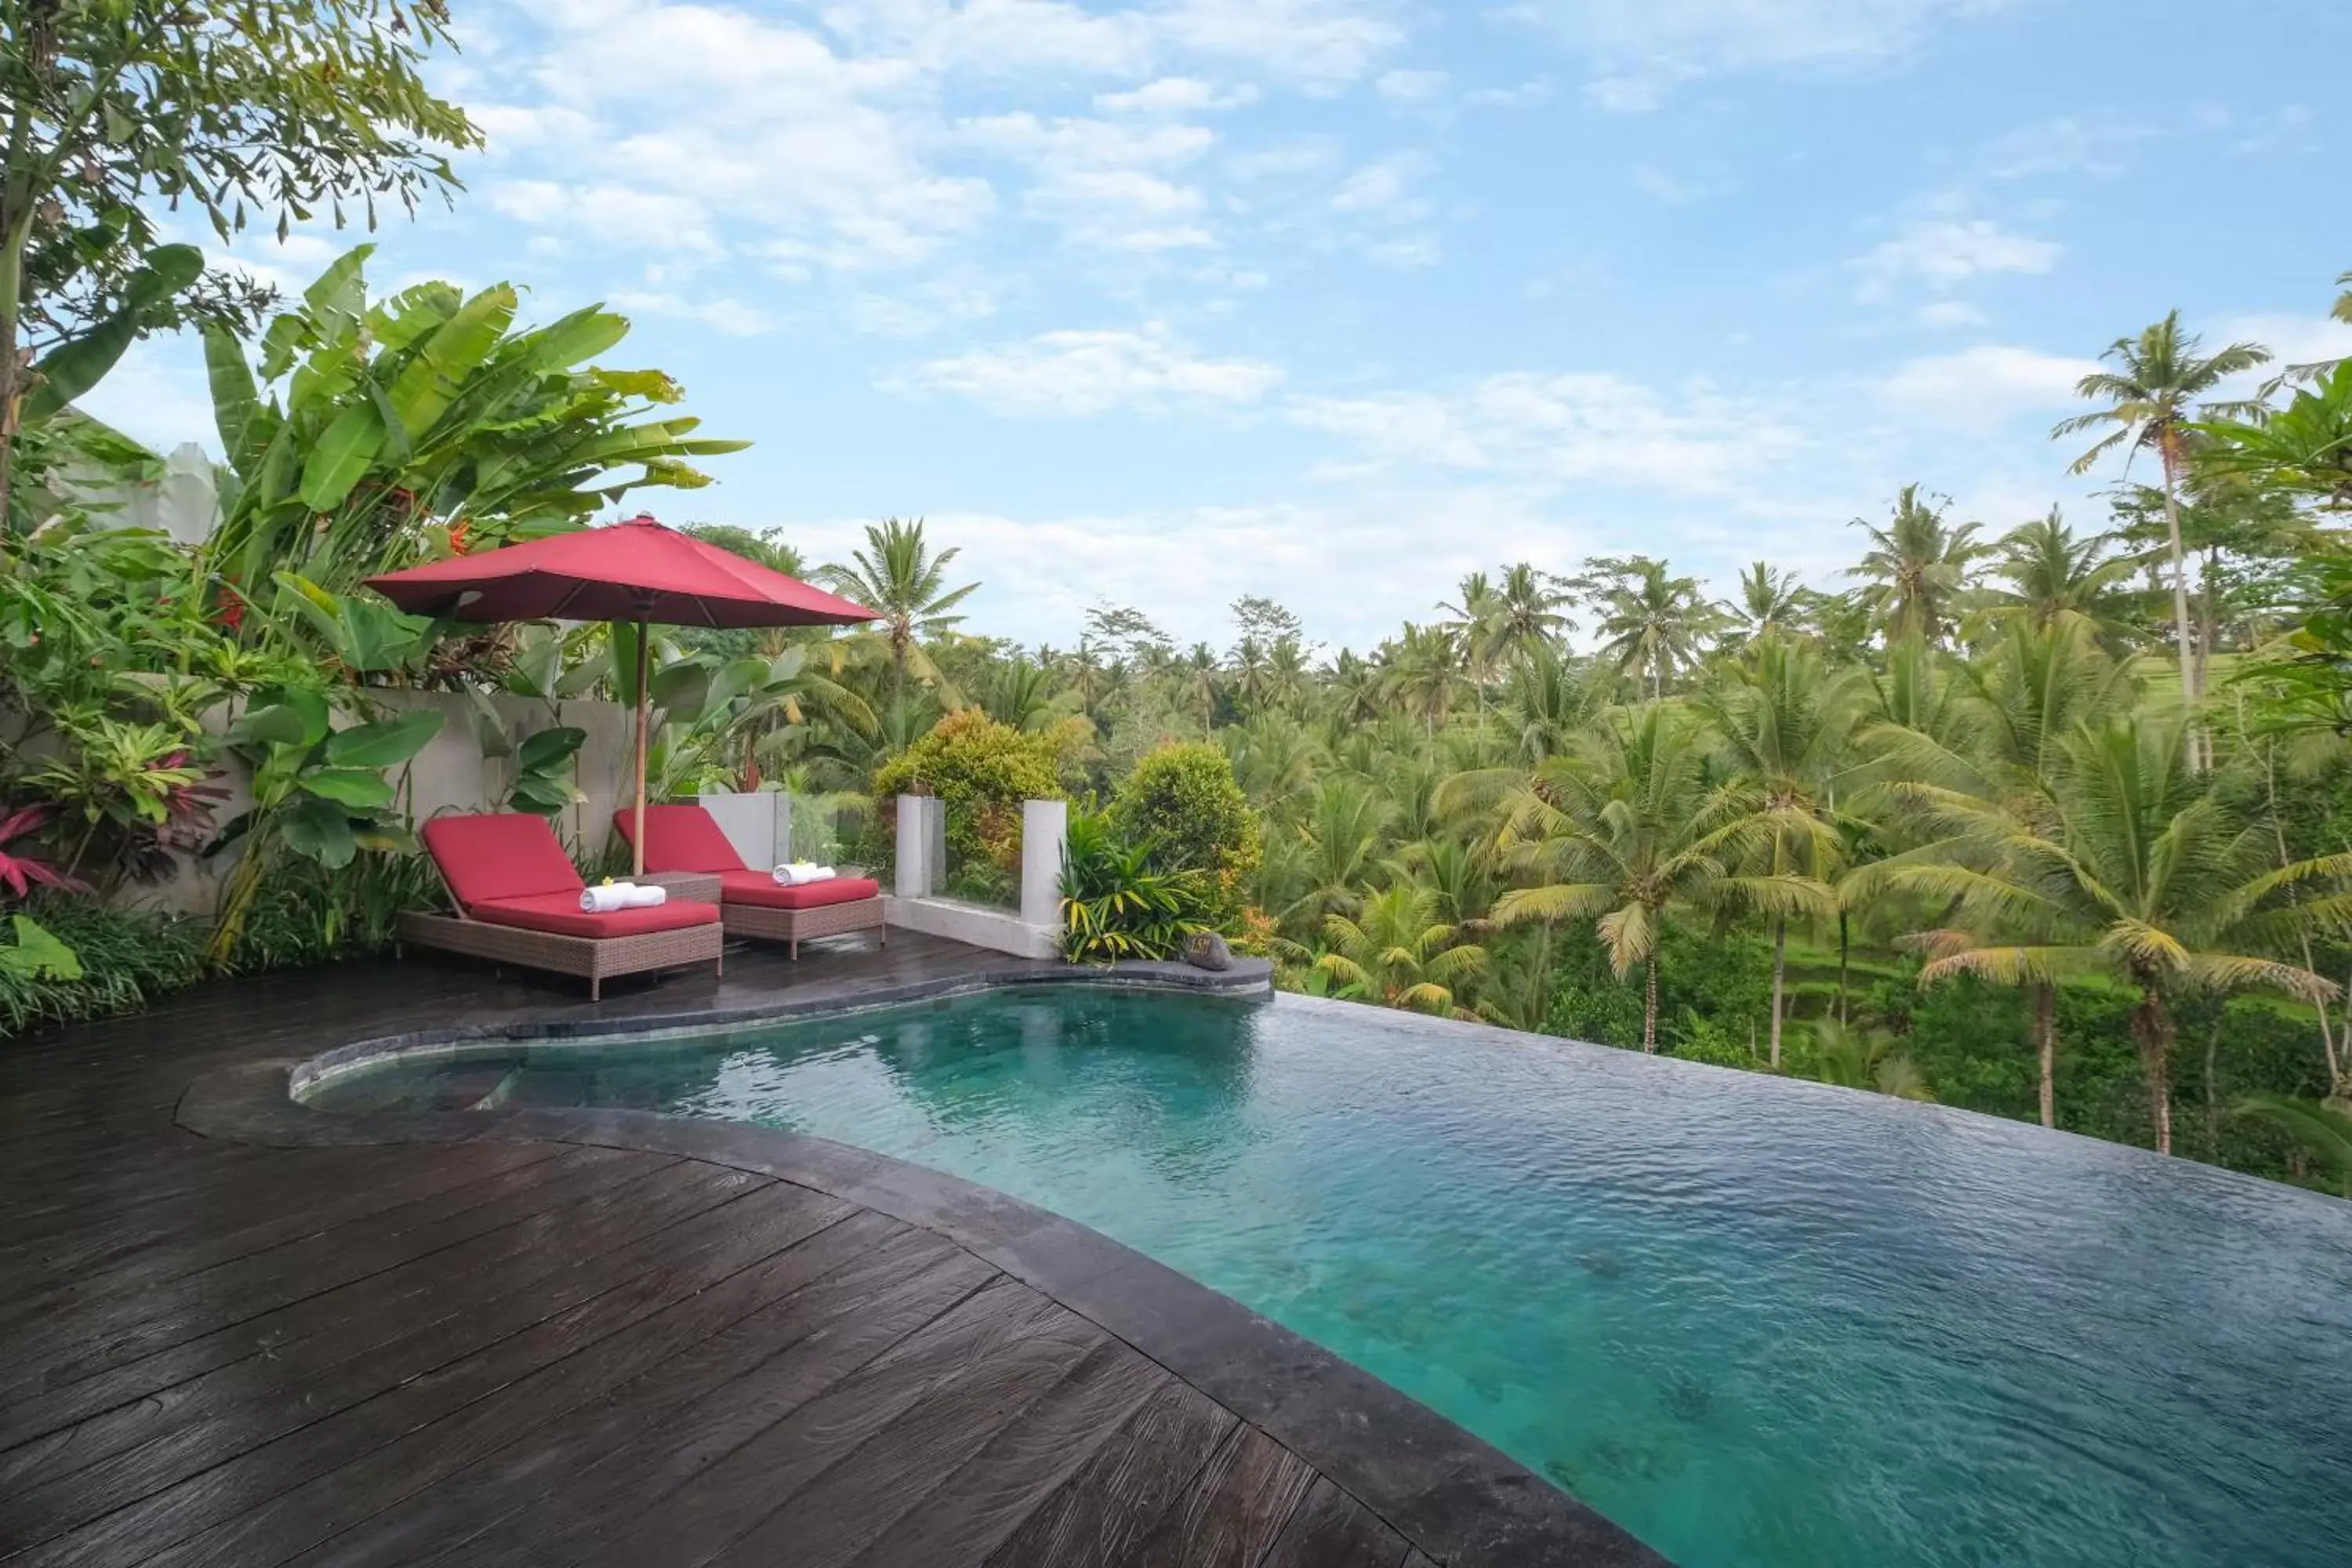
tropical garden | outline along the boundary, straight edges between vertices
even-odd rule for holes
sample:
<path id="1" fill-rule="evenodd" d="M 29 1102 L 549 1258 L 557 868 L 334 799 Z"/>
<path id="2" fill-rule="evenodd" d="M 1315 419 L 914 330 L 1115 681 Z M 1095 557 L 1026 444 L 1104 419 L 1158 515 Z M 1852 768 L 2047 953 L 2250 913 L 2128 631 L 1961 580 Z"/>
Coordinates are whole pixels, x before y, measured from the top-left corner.
<path id="1" fill-rule="evenodd" d="M 1200 930 L 1272 960 L 1287 988 L 1965 1107 L 2336 1190 L 2352 1173 L 2352 560 L 2337 521 L 2352 502 L 2352 364 L 2277 365 L 2258 343 L 2206 343 L 2176 315 L 2112 342 L 2052 456 L 2112 483 L 2096 514 L 1968 520 L 1923 480 L 1852 524 L 1852 568 L 1810 584 L 1760 562 L 1726 586 L 1641 555 L 1496 566 L 1370 650 L 1322 647 L 1283 605 L 1244 597 L 1221 644 L 1177 645 L 1145 606 L 1099 605 L 1067 647 L 1015 647 L 967 619 L 981 567 L 918 521 L 881 520 L 845 561 L 804 556 L 788 535 L 707 524 L 704 536 L 876 609 L 856 631 L 656 632 L 651 772 L 659 795 L 780 788 L 838 859 L 886 862 L 890 797 L 909 789 L 947 798 L 961 892 L 989 897 L 1018 866 L 1019 801 L 1047 794 L 1074 802 L 1064 904 L 1074 961 L 1169 955 Z M 703 436 L 672 378 L 627 358 L 627 321 L 593 303 L 534 321 L 515 286 L 371 288 L 365 244 L 285 298 L 216 263 L 194 238 L 454 196 L 448 154 L 479 137 L 417 74 L 445 27 L 437 5 L 314 0 L 221 24 L 164 7 L 34 7 L 0 69 L 14 104 L 0 230 L 0 1032 L 132 1007 L 205 977 L 361 955 L 387 944 L 395 911 L 436 897 L 416 847 L 410 765 L 453 722 L 504 762 L 505 806 L 561 817 L 580 797 L 570 703 L 621 696 L 636 651 L 629 627 L 547 623 L 478 627 L 404 616 L 359 585 L 373 573 L 590 524 L 635 490 L 694 490 L 737 441 Z M 220 452 L 211 514 L 167 529 L 129 524 L 164 460 L 76 408 L 139 338 L 175 331 L 202 338 Z M 208 868 L 204 908 L 157 895 L 192 865 Z M 545 717 L 518 741 L 494 717 L 515 699 Z"/>

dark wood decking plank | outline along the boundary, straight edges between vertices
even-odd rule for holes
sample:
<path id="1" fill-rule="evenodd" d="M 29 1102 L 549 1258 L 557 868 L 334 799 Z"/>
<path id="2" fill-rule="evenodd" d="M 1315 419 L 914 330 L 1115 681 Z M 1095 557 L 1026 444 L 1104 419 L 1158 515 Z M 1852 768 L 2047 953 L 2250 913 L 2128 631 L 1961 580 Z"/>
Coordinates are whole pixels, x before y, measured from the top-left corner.
<path id="1" fill-rule="evenodd" d="M 328 1236 L 307 1237 L 190 1276 L 123 1301 L 53 1318 L 18 1335 L 26 1360 L 19 1381 L 50 1387 L 100 1373 L 232 1323 L 446 1248 L 582 1193 L 631 1178 L 671 1157 L 575 1146 L 558 1155 L 346 1226 Z"/>
<path id="2" fill-rule="evenodd" d="M 1130 1560 L 1139 1568 L 1254 1568 L 1272 1546 L 1317 1478 L 1314 1469 L 1255 1427 L 1244 1426 L 1213 1457 L 1190 1492 L 1162 1521 Z"/>
<path id="3" fill-rule="evenodd" d="M 1104 1432 L 1150 1391 L 1161 1370 L 1074 1314 L 1049 1326 L 899 1417 L 841 1459 L 713 1561 L 726 1568 L 748 1568 L 787 1558 L 798 1568 L 841 1568 L 985 1451 L 1004 1445 L 999 1458 L 1017 1462 L 1031 1442 L 1058 1435 L 1065 1445 Z M 984 1475 L 965 1500 L 987 1496 L 992 1483 Z M 693 1506 L 692 1488 L 678 1499 L 680 1508 Z"/>
<path id="4" fill-rule="evenodd" d="M 458 1363 L 215 1468 L 49 1542 L 26 1559 L 31 1564 L 119 1563 L 133 1544 L 144 1551 L 142 1561 L 252 1565 L 282 1560 L 543 1421 L 549 1420 L 761 1304 L 762 1264 L 810 1231 L 809 1194 L 778 1184 L 727 1206 L 750 1210 L 735 1235 Z M 0 1506 L 0 1543 L 7 1538 L 5 1508 Z"/>
<path id="5" fill-rule="evenodd" d="M 280 1356 L 320 1334 L 343 1344 L 354 1336 L 353 1324 L 427 1322 L 463 1310 L 509 1281 L 520 1284 L 567 1267 L 574 1260 L 571 1252 L 548 1249 L 544 1212 L 361 1279 L 319 1293 L 85 1379 L 0 1406 L 0 1443 L 20 1444 L 119 1406 L 156 1398 L 186 1381 L 256 1355 Z M 667 1211 L 656 1205 L 644 1216 L 650 1221 L 639 1234 L 655 1230 Z"/>
<path id="6" fill-rule="evenodd" d="M 289 1151 L 207 1142 L 151 1127 L 131 1133 L 100 1128 L 99 1147 L 35 1166 L 0 1158 L 0 1176 L 20 1193 L 35 1195 L 0 1218 L 9 1260 L 32 1258 L 62 1241 L 83 1242 L 102 1232 L 142 1236 L 162 1227 L 173 1235 L 167 1216 L 172 1210 L 217 1211 L 250 1224 L 254 1204 L 268 1201 L 297 1166 L 316 1170 L 325 1180 L 343 1182 L 354 1173 L 405 1163 L 417 1170 L 434 1167 L 431 1147 L 381 1146 Z M 469 1152 L 453 1163 L 484 1172 L 546 1158 L 556 1151 L 527 1145 L 440 1145 L 446 1153 Z"/>
<path id="7" fill-rule="evenodd" d="M 349 1320 L 335 1331 L 281 1346 L 259 1363 L 235 1363 L 0 1456 L 0 1491 L 76 1477 L 73 1488 L 114 1507 L 440 1365 L 647 1271 L 689 1240 L 688 1221 L 764 1184 L 767 1178 L 683 1161 L 535 1215 L 513 1227 L 516 1267 L 449 1271 L 448 1286 L 425 1310 Z"/>
<path id="8" fill-rule="evenodd" d="M 635 1529 L 671 1494 L 761 1433 L 831 1391 L 874 1360 L 950 1312 L 996 1277 L 994 1270 L 959 1248 L 932 1256 L 919 1273 L 874 1298 L 872 1310 L 819 1298 L 807 1310 L 835 1315 L 837 1325 L 812 1332 L 733 1381 L 700 1388 L 691 1402 L 672 1405 L 658 1424 L 647 1424 L 592 1466 L 579 1505 L 554 1516 L 526 1510 L 510 1513 L 495 1528 L 432 1561 L 478 1568 L 502 1564 L 550 1565 L 575 1562 L 597 1552 L 603 1542 Z M 676 1542 L 653 1548 L 666 1554 Z"/>
<path id="9" fill-rule="evenodd" d="M 1093 1568 L 1123 1562 L 1192 1484 L 1209 1460 L 1227 1442 L 1239 1424 L 1233 1415 L 1191 1385 L 1171 1380 L 1156 1393 L 1064 1483 L 1049 1494 L 987 1560 L 990 1568 Z"/>
<path id="10" fill-rule="evenodd" d="M 1260 1568 L 1401 1568 L 1409 1548 L 1404 1539 L 1328 1479 L 1318 1479 L 1267 1555 L 1261 1562 Z"/>
<path id="11" fill-rule="evenodd" d="M 1126 1345 L 1113 1340 L 1099 1346 L 1067 1376 L 991 1439 L 978 1454 L 922 1496 L 930 1478 L 917 1472 L 895 1521 L 883 1517 L 863 1526 L 871 1542 L 852 1558 L 813 1554 L 809 1561 L 854 1562 L 860 1568 L 977 1568 L 1028 1516 L 1171 1380 L 1169 1373 Z"/>
<path id="12" fill-rule="evenodd" d="M 933 1318 L 992 1277 L 992 1270 L 943 1239 L 866 1210 L 812 1238 L 794 1252 L 814 1276 L 810 1282 L 640 1375 L 553 1426 L 532 1429 L 508 1446 L 411 1495 L 300 1557 L 304 1568 L 379 1568 L 437 1558 L 471 1564 L 517 1558 L 560 1556 L 568 1538 L 590 1536 L 635 1511 L 629 1482 L 638 1440 L 660 1447 L 677 1412 L 718 1390 L 755 1379 L 768 1389 L 795 1388 L 811 1396 Z M 560 1510 L 545 1505 L 557 1495 L 566 1500 Z"/>
<path id="13" fill-rule="evenodd" d="M 368 1164 L 311 1161 L 310 1150 L 280 1161 L 269 1182 L 164 1207 L 119 1232 L 92 1237 L 72 1248 L 54 1247 L 42 1257 L 15 1260 L 26 1272 L 10 1281 L 10 1306 L 0 1310 L 0 1321 L 31 1311 L 53 1311 L 134 1292 L 434 1197 L 478 1179 L 539 1163 L 531 1158 L 470 1160 L 455 1157 L 423 1160 L 404 1171 L 378 1158 Z M 557 1145 L 507 1145 L 513 1153 L 555 1155 Z M 55 1282 L 46 1291 L 36 1289 L 45 1278 Z"/>
<path id="14" fill-rule="evenodd" d="M 681 1568 L 706 1562 L 887 1424 L 962 1378 L 1013 1355 L 1039 1335 L 1078 1321 L 1053 1301 L 1002 1276 L 934 1322 L 814 1400 L 800 1403 L 782 1415 L 759 1399 L 715 1401 L 699 1423 L 683 1419 L 664 1462 L 660 1497 L 631 1526 L 600 1541 L 575 1562 L 631 1565 L 656 1560 Z M 1045 1346 L 1048 1355 L 1066 1348 L 1067 1334 L 1058 1334 Z"/>

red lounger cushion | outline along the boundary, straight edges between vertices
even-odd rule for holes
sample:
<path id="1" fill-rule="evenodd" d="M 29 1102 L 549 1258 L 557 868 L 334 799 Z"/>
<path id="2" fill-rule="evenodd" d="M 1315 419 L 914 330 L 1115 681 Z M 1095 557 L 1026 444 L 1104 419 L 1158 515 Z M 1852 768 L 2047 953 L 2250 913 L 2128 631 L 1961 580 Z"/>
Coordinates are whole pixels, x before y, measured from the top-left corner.
<path id="1" fill-rule="evenodd" d="M 775 883 L 772 873 L 740 870 L 720 873 L 723 902 L 790 910 L 811 909 L 878 897 L 878 884 L 871 879 L 837 877 L 821 881 L 791 886 Z"/>
<path id="2" fill-rule="evenodd" d="M 583 882 L 546 820 L 530 813 L 436 816 L 422 825 L 423 839 L 460 905 L 472 912 L 480 902 L 564 893 L 575 903 Z"/>
<path id="3" fill-rule="evenodd" d="M 648 873 L 744 871 L 744 861 L 708 811 L 697 805 L 648 805 L 645 811 L 646 839 L 644 863 Z M 615 812 L 615 826 L 625 841 L 634 843 L 634 807 Z"/>
<path id="4" fill-rule="evenodd" d="M 672 900 L 659 906 L 626 909 L 604 913 L 586 913 L 580 909 L 577 890 L 469 904 L 468 911 L 477 921 L 575 937 L 597 939 L 634 936 L 709 924 L 721 918 L 717 905 L 692 900 Z"/>

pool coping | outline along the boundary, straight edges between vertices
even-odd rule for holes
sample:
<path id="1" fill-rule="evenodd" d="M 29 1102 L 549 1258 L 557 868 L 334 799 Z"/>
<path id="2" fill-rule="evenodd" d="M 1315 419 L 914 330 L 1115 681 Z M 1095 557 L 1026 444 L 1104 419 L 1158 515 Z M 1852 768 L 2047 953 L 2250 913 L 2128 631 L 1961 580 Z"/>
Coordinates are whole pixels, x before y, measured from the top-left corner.
<path id="1" fill-rule="evenodd" d="M 1222 1294 L 1087 1226 L 997 1191 L 919 1165 L 815 1136 L 745 1124 L 625 1110 L 528 1110 L 343 1116 L 315 1110 L 292 1098 L 297 1086 L 383 1058 L 504 1042 L 577 1044 L 851 1012 L 1008 988 L 1053 984 L 1244 997 L 1271 994 L 1269 965 L 1239 960 L 1224 973 L 1163 964 L 1048 970 L 1021 967 L 748 1006 L 587 1020 L 531 1020 L 412 1031 L 353 1042 L 305 1058 L 256 1060 L 207 1073 L 189 1083 L 173 1113 L 177 1124 L 202 1136 L 277 1148 L 365 1144 L 551 1142 L 671 1154 L 787 1180 L 936 1232 L 1105 1330 L 1267 1434 L 1350 1493 L 1435 1562 L 1618 1568 L 1662 1568 L 1666 1560 L 1612 1521 L 1438 1413 L 1359 1367 Z"/>

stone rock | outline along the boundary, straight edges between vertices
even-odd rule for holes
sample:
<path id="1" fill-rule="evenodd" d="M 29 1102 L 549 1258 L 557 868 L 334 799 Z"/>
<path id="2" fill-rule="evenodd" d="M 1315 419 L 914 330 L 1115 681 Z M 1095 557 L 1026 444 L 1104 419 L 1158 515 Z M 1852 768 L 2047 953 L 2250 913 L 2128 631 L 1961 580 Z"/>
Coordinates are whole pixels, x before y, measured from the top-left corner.
<path id="1" fill-rule="evenodd" d="M 1223 938 L 1215 932 L 1202 931 L 1193 933 L 1186 939 L 1183 950 L 1184 961 L 1192 966 L 1210 971 L 1226 971 L 1232 966 L 1232 953 Z"/>

